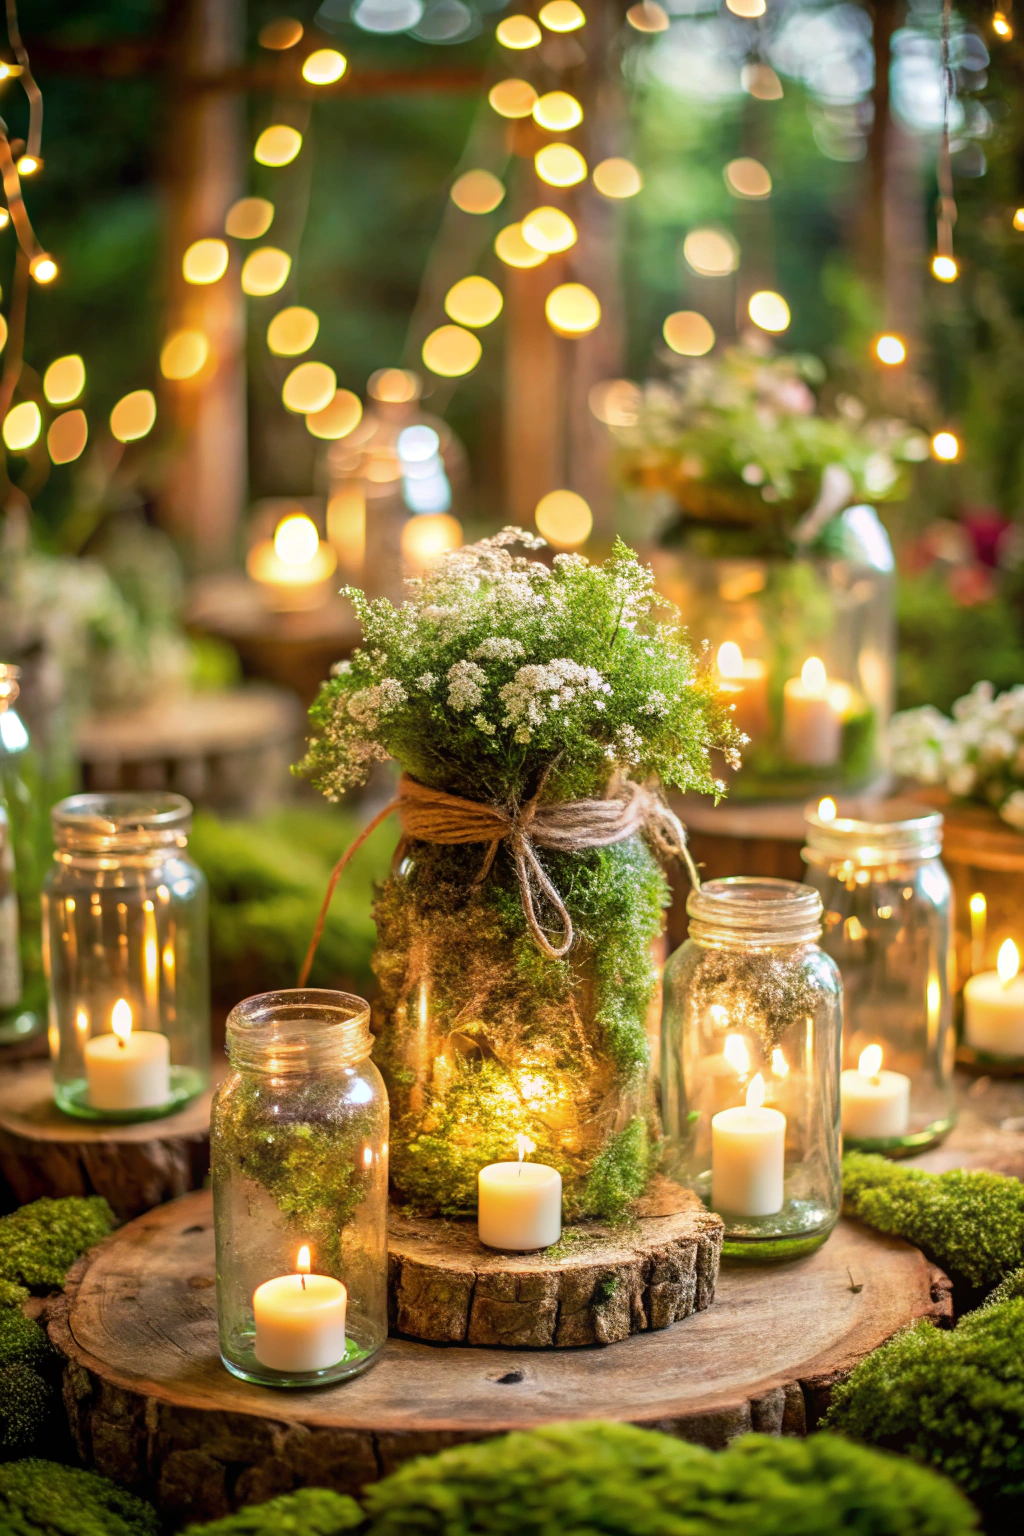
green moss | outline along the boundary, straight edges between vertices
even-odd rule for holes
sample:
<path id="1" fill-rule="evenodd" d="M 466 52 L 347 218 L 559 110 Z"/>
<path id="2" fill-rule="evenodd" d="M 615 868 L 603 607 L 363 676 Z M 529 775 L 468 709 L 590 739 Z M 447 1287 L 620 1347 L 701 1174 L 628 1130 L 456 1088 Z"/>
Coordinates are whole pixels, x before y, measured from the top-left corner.
<path id="1" fill-rule="evenodd" d="M 0 1280 L 0 1309 L 14 1307 L 20 1308 L 29 1298 L 30 1293 L 27 1288 L 9 1280 Z"/>
<path id="2" fill-rule="evenodd" d="M 651 1170 L 652 1152 L 647 1124 L 642 1117 L 637 1116 L 620 1132 L 613 1136 L 595 1160 L 585 1184 L 581 1205 L 582 1214 L 615 1218 L 625 1215 L 631 1203 L 642 1194 Z"/>
<path id="3" fill-rule="evenodd" d="M 365 1492 L 370 1536 L 713 1536 L 751 1532 L 767 1536 L 959 1536 L 976 1528 L 971 1507 L 949 1483 L 905 1460 L 868 1451 L 829 1435 L 803 1440 L 749 1436 L 717 1454 L 659 1433 L 621 1425 L 583 1422 L 514 1434 L 413 1461 Z"/>
<path id="4" fill-rule="evenodd" d="M 52 1386 L 25 1362 L 0 1365 L 0 1459 L 24 1455 L 37 1447 L 47 1424 L 54 1398 Z M 7 1528 L 3 1521 L 3 1502 L 0 1494 L 0 1532 L 7 1536 Z"/>
<path id="5" fill-rule="evenodd" d="M 1021 1263 L 1024 1252 L 1024 1186 L 1015 1178 L 988 1172 L 953 1170 L 936 1175 L 895 1164 L 879 1156 L 850 1152 L 843 1162 L 844 1205 L 848 1213 L 878 1230 L 899 1235 L 920 1248 L 942 1268 L 974 1287 L 991 1287 Z"/>
<path id="6" fill-rule="evenodd" d="M 1024 1265 L 1010 1272 L 990 1294 L 986 1299 L 984 1305 L 991 1306 L 1006 1301 L 1024 1298 Z"/>
<path id="7" fill-rule="evenodd" d="M 86 1197 L 42 1198 L 0 1219 L 0 1278 L 35 1289 L 47 1289 L 61 1286 L 70 1267 L 78 1257 L 112 1230 L 114 1219 L 108 1203 L 99 1196 Z"/>
<path id="8" fill-rule="evenodd" d="M 273 1499 L 263 1504 L 244 1508 L 229 1516 L 212 1522 L 188 1527 L 185 1536 L 334 1536 L 338 1533 L 356 1528 L 363 1522 L 362 1512 L 353 1499 L 328 1489 L 306 1488 Z"/>
<path id="9" fill-rule="evenodd" d="M 95 1473 L 42 1460 L 27 1459 L 0 1466 L 0 1531 L 3 1536 L 159 1536 L 160 1526 L 156 1511 L 147 1503 Z"/>
<path id="10" fill-rule="evenodd" d="M 7 1308 L 0 1312 L 0 1367 L 15 1364 L 37 1364 L 51 1354 L 51 1347 L 44 1329 L 36 1322 L 24 1316 L 19 1310 Z M 2 1401 L 0 1401 L 0 1413 L 2 1413 Z"/>

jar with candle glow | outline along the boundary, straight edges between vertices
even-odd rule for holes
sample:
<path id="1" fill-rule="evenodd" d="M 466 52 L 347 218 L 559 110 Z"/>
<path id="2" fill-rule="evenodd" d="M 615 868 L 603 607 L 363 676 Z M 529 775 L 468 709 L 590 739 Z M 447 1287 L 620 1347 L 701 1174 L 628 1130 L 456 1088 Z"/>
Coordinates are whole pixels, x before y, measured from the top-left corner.
<path id="1" fill-rule="evenodd" d="M 207 891 L 205 877 L 186 852 L 193 807 L 180 795 L 158 792 L 75 795 L 59 802 L 51 813 L 56 850 L 43 893 L 44 961 L 49 990 L 49 1031 L 56 1103 L 65 1112 L 83 1118 L 122 1121 L 148 1120 L 174 1113 L 207 1088 L 210 1074 L 210 1038 Z"/>
<path id="2" fill-rule="evenodd" d="M 954 1041 L 950 975 L 952 922 L 950 881 L 940 860 L 944 817 L 933 809 L 904 800 L 875 801 L 864 806 L 826 798 L 807 807 L 806 882 L 820 893 L 824 910 L 823 946 L 840 968 L 844 985 L 843 1071 L 841 1089 L 844 1144 L 895 1155 L 917 1151 L 940 1141 L 955 1121 L 952 1076 Z"/>
<path id="3" fill-rule="evenodd" d="M 217 1292 L 221 1358 L 228 1371 L 243 1379 L 277 1387 L 305 1387 L 344 1380 L 368 1367 L 387 1336 L 387 1274 L 388 1100 L 383 1082 L 370 1057 L 369 1005 L 358 997 L 326 990 L 310 989 L 262 994 L 235 1006 L 227 1020 L 227 1048 L 232 1070 L 215 1095 L 211 1120 L 211 1156 L 217 1255 Z"/>
<path id="4" fill-rule="evenodd" d="M 825 1240 L 840 1214 L 839 1089 L 842 982 L 834 962 L 820 949 L 821 900 L 812 889 L 786 880 L 734 877 L 707 882 L 688 896 L 689 937 L 666 964 L 661 1083 L 666 1174 L 695 1192 L 726 1221 L 724 1254 L 756 1262 L 790 1258 L 813 1250 Z"/>

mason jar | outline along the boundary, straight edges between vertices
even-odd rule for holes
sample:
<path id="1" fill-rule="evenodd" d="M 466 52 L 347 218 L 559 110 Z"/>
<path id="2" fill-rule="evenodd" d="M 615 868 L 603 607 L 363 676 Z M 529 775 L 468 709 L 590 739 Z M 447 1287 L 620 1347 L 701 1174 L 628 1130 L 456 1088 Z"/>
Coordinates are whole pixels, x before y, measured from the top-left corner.
<path id="1" fill-rule="evenodd" d="M 836 1222 L 840 1208 L 839 1088 L 842 982 L 834 961 L 819 948 L 822 905 L 816 890 L 782 879 L 733 877 L 706 882 L 688 897 L 689 937 L 667 962 L 662 1030 L 662 1112 L 666 1144 L 665 1171 L 724 1217 L 724 1254 L 758 1262 L 794 1257 L 820 1246 Z"/>
<path id="2" fill-rule="evenodd" d="M 217 1293 L 221 1358 L 228 1371 L 243 1379 L 277 1387 L 304 1387 L 341 1381 L 367 1368 L 387 1337 L 388 1096 L 370 1055 L 369 1005 L 356 996 L 325 990 L 309 989 L 265 993 L 238 1003 L 227 1019 L 227 1049 L 232 1070 L 215 1095 L 211 1120 L 211 1155 L 217 1258 Z"/>
<path id="3" fill-rule="evenodd" d="M 941 860 L 943 817 L 938 811 L 900 799 L 845 807 L 828 798 L 805 810 L 807 882 L 820 894 L 824 910 L 823 947 L 841 969 L 844 996 L 842 1114 L 844 1145 L 896 1155 L 915 1152 L 940 1141 L 956 1122 L 952 1078 L 955 1050 L 951 983 L 952 949 L 952 889 Z"/>
<path id="4" fill-rule="evenodd" d="M 210 1040 L 207 887 L 205 877 L 186 852 L 193 806 L 179 794 L 149 792 L 75 795 L 59 802 L 50 813 L 56 847 L 43 892 L 43 961 L 49 989 L 49 1037 L 56 1103 L 66 1113 L 95 1120 L 143 1121 L 174 1113 L 207 1088 L 210 1074 Z"/>

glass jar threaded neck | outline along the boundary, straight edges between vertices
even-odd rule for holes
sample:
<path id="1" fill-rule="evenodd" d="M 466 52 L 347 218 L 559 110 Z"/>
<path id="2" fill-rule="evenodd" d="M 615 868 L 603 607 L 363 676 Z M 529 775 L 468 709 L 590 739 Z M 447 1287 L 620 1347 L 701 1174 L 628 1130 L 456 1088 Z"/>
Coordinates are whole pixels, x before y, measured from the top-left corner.
<path id="1" fill-rule="evenodd" d="M 139 854 L 162 848 L 185 845 L 191 827 L 193 806 L 183 795 L 167 792 L 81 793 L 59 801 L 51 811 L 52 828 L 58 856 L 79 854 Z"/>
<path id="2" fill-rule="evenodd" d="M 804 812 L 808 841 L 801 855 L 807 863 L 826 866 L 847 861 L 857 867 L 866 868 L 897 863 L 916 862 L 937 857 L 941 853 L 944 817 L 941 812 L 911 801 L 895 800 L 865 808 L 869 813 L 858 814 L 859 806 L 835 808 L 834 802 L 827 802 L 835 814 L 822 816 L 822 801 L 808 806 Z"/>
<path id="3" fill-rule="evenodd" d="M 687 903 L 690 937 L 704 944 L 741 949 L 778 945 L 792 945 L 816 942 L 821 936 L 822 901 L 818 892 L 796 882 L 776 878 L 736 876 L 708 881 L 690 893 Z"/>
<path id="4" fill-rule="evenodd" d="M 366 1059 L 372 1047 L 369 1004 L 358 996 L 326 989 L 308 988 L 271 992 L 248 998 L 234 1007 L 227 1018 L 226 1037 L 228 1057 L 234 1070 L 276 1076 L 304 1076 L 320 1071 L 340 1069 Z"/>

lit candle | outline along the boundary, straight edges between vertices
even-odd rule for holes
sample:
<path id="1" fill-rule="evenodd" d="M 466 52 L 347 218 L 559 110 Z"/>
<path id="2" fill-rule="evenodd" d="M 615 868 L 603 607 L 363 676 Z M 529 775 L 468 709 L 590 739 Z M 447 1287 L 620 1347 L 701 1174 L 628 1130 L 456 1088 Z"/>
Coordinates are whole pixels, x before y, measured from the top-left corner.
<path id="1" fill-rule="evenodd" d="M 861 1052 L 857 1069 L 846 1069 L 841 1074 L 841 1114 L 843 1135 L 853 1140 L 869 1140 L 901 1137 L 908 1132 L 910 1112 L 910 1078 L 902 1073 L 882 1069 L 883 1052 L 881 1046 L 872 1043 Z"/>
<path id="2" fill-rule="evenodd" d="M 726 1036 L 722 1052 L 706 1057 L 702 1063 L 702 1074 L 709 1086 L 712 1113 L 720 1109 L 735 1105 L 742 1096 L 742 1086 L 750 1074 L 750 1059 L 747 1045 L 742 1035 L 731 1033 Z"/>
<path id="3" fill-rule="evenodd" d="M 255 1326 L 254 1354 L 259 1363 L 270 1369 L 286 1372 L 315 1372 L 336 1365 L 345 1357 L 347 1290 L 343 1283 L 332 1277 L 311 1273 L 310 1247 L 303 1245 L 299 1251 L 294 1274 L 274 1278 L 258 1286 L 253 1295 Z"/>
<path id="4" fill-rule="evenodd" d="M 562 1181 L 558 1171 L 546 1165 L 524 1162 L 525 1153 L 535 1149 L 527 1137 L 518 1134 L 516 1138 L 519 1160 L 489 1165 L 480 1170 L 478 1178 L 478 1233 L 480 1241 L 488 1247 L 513 1251 L 529 1251 L 548 1247 L 561 1237 Z"/>
<path id="5" fill-rule="evenodd" d="M 845 692 L 829 682 L 824 664 L 818 657 L 810 657 L 804 664 L 799 678 L 790 678 L 785 682 L 783 705 L 783 751 L 792 762 L 814 767 L 829 767 L 839 760 L 842 740 L 842 702 Z"/>
<path id="6" fill-rule="evenodd" d="M 781 1210 L 784 1199 L 784 1169 L 786 1118 L 780 1111 L 764 1107 L 764 1082 L 761 1074 L 756 1074 L 748 1085 L 745 1106 L 723 1110 L 712 1118 L 712 1209 L 750 1217 L 771 1215 Z"/>
<path id="7" fill-rule="evenodd" d="M 246 560 L 246 568 L 250 577 L 262 586 L 272 607 L 284 611 L 314 608 L 324 602 L 329 594 L 328 582 L 336 567 L 336 557 L 330 545 L 321 541 L 315 524 L 303 513 L 292 513 L 278 523 L 273 540 L 260 541 L 251 548 Z"/>
<path id="8" fill-rule="evenodd" d="M 1024 1056 L 1024 978 L 1019 973 L 1019 951 L 1013 940 L 1007 939 L 998 951 L 996 971 L 984 971 L 969 978 L 964 985 L 965 1041 L 969 1046 L 989 1054 L 1014 1057 Z"/>
<path id="9" fill-rule="evenodd" d="M 83 1051 L 89 1105 L 95 1110 L 120 1112 L 155 1108 L 164 1105 L 170 1097 L 170 1044 L 167 1035 L 152 1031 L 134 1031 L 131 1007 L 125 999 L 119 999 L 113 1007 L 110 1032 L 86 1040 Z"/>
<path id="10" fill-rule="evenodd" d="M 968 903 L 971 929 L 971 974 L 980 973 L 984 968 L 984 961 L 986 938 L 987 904 L 985 894 L 978 892 L 971 895 Z"/>
<path id="11" fill-rule="evenodd" d="M 753 741 L 767 733 L 769 725 L 769 714 L 766 664 L 762 661 L 744 657 L 741 648 L 736 642 L 728 641 L 719 646 L 717 664 L 721 681 L 720 688 L 723 697 L 734 705 L 733 714 L 734 723 Z"/>

